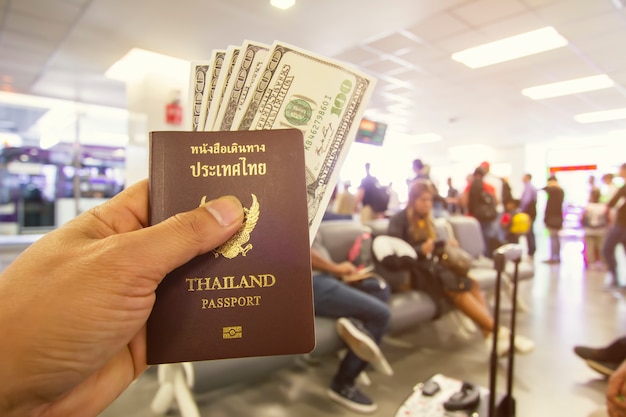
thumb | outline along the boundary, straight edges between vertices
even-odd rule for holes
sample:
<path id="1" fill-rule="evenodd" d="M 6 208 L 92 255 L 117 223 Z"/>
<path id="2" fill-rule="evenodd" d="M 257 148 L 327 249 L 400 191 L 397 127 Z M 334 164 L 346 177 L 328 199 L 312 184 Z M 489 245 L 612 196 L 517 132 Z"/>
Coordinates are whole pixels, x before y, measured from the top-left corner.
<path id="1" fill-rule="evenodd" d="M 244 216 L 242 205 L 236 197 L 226 196 L 206 203 L 200 207 L 190 211 L 177 214 L 156 225 L 132 233 L 133 238 L 127 242 L 130 251 L 140 249 L 142 253 L 142 259 L 145 259 L 148 265 L 154 265 L 159 273 L 159 279 L 169 272 L 197 256 L 207 252 L 217 247 L 226 241 L 241 227 Z"/>

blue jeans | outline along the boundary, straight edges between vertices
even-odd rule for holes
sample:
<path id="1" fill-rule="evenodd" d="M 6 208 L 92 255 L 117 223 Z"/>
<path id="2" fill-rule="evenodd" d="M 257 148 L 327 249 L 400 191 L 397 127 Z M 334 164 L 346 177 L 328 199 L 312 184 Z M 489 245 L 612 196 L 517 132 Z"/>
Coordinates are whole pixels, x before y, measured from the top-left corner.
<path id="1" fill-rule="evenodd" d="M 492 258 L 493 256 L 490 243 L 495 239 L 502 241 L 501 232 L 498 220 L 491 221 L 479 221 L 485 245 L 484 255 L 489 258 Z"/>
<path id="2" fill-rule="evenodd" d="M 369 278 L 354 284 L 348 285 L 331 276 L 323 274 L 313 277 L 314 306 L 316 315 L 335 318 L 347 317 L 359 320 L 379 344 L 390 319 L 390 311 L 386 302 L 390 295 L 390 287 L 385 283 L 373 278 Z M 352 385 L 355 379 L 368 364 L 357 356 L 350 350 L 342 361 L 333 382 L 341 386 Z"/>
<path id="3" fill-rule="evenodd" d="M 560 251 L 561 247 L 560 242 L 559 229 L 548 228 L 550 243 L 550 260 L 560 260 Z"/>
<path id="4" fill-rule="evenodd" d="M 608 269 L 612 276 L 613 284 L 618 284 L 619 282 L 617 272 L 617 262 L 615 254 L 615 250 L 618 244 L 622 244 L 626 251 L 626 227 L 616 224 L 608 231 L 606 236 L 602 250 L 604 258 L 607 264 Z"/>

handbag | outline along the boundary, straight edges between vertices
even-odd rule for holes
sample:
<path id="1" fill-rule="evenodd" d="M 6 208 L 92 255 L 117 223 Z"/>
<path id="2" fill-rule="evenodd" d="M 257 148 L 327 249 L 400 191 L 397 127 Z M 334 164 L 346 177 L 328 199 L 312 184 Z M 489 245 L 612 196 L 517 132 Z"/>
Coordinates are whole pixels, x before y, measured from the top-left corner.
<path id="1" fill-rule="evenodd" d="M 471 267 L 473 259 L 469 253 L 457 246 L 446 244 L 443 248 L 442 252 L 439 256 L 439 263 L 457 275 L 462 277 L 467 275 Z"/>

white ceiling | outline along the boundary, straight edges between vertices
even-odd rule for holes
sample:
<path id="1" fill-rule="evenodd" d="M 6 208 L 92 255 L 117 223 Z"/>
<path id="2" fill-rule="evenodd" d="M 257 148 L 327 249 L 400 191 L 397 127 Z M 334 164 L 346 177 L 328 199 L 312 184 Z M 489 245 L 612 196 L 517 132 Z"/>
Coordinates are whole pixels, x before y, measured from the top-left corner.
<path id="1" fill-rule="evenodd" d="M 573 121 L 576 114 L 626 106 L 626 8 L 620 8 L 622 0 L 329 0 L 298 0 L 292 9 L 281 11 L 270 6 L 267 0 L 0 0 L 0 89 L 121 107 L 125 106 L 124 84 L 104 78 L 104 72 L 131 48 L 138 47 L 189 60 L 209 58 L 210 50 L 252 39 L 269 43 L 279 39 L 319 53 L 349 62 L 378 77 L 379 82 L 366 114 L 375 120 L 388 122 L 391 130 L 414 134 L 434 132 L 443 136 L 445 145 L 477 143 L 508 147 L 518 143 L 567 136 L 595 135 L 626 128 L 626 120 L 583 125 Z M 568 47 L 480 69 L 470 69 L 450 59 L 451 54 L 463 49 L 546 26 L 553 26 L 570 41 Z M 617 84 L 615 88 L 534 102 L 519 93 L 525 87 L 601 73 L 607 73 Z"/>

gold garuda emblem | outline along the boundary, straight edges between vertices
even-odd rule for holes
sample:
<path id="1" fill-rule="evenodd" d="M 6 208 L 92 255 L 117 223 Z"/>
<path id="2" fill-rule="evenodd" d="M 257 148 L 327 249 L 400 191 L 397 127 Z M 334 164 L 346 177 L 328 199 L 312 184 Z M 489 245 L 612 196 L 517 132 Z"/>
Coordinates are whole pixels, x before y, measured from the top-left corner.
<path id="1" fill-rule="evenodd" d="M 240 255 L 245 256 L 253 247 L 252 243 L 248 243 L 252 233 L 258 221 L 260 213 L 260 206 L 255 194 L 251 194 L 252 198 L 252 203 L 250 208 L 243 208 L 244 212 L 244 220 L 240 229 L 227 241 L 212 251 L 217 259 L 220 254 L 226 258 L 232 259 Z M 205 204 L 206 200 L 206 196 L 204 196 L 201 201 L 201 205 Z"/>

